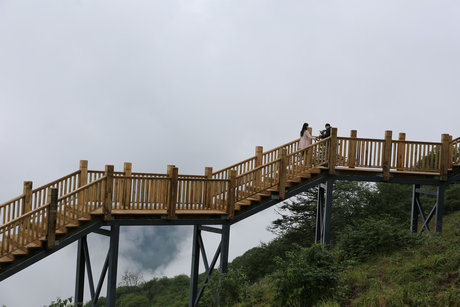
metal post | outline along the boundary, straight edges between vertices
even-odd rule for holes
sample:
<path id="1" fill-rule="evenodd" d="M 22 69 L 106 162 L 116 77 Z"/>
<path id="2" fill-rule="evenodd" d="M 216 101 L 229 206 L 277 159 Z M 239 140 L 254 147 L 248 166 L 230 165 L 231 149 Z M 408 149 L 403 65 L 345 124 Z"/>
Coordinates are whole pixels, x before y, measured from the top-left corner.
<path id="1" fill-rule="evenodd" d="M 229 244 L 230 228 L 230 224 L 223 224 L 222 226 L 221 245 L 220 266 L 220 272 L 223 273 L 227 273 L 228 271 L 228 264 Z"/>
<path id="2" fill-rule="evenodd" d="M 322 229 L 323 219 L 322 221 L 323 214 L 324 198 L 325 190 L 322 186 L 321 183 L 318 187 L 317 202 L 316 222 L 315 239 L 315 243 L 319 243 L 321 242 L 322 234 Z"/>
<path id="3" fill-rule="evenodd" d="M 410 228 L 411 232 L 416 233 L 417 233 L 418 227 L 418 214 L 419 194 L 416 190 L 420 188 L 420 185 L 414 184 L 413 186 L 412 197 L 411 216 L 411 224 Z"/>
<path id="4" fill-rule="evenodd" d="M 330 244 L 330 237 L 331 221 L 332 199 L 333 184 L 333 180 L 329 179 L 326 183 L 326 194 L 325 203 L 323 224 L 324 230 L 323 234 L 322 243 L 327 246 Z"/>
<path id="5" fill-rule="evenodd" d="M 190 286 L 189 307 L 193 307 L 197 295 L 198 287 L 199 262 L 200 255 L 199 238 L 201 230 L 199 229 L 199 225 L 194 225 L 192 249 L 192 258 L 191 269 Z"/>
<path id="6" fill-rule="evenodd" d="M 439 185 L 437 189 L 436 204 L 437 208 L 436 209 L 436 214 L 435 231 L 438 232 L 442 232 L 442 225 L 444 206 L 444 199 L 445 185 Z"/>
<path id="7" fill-rule="evenodd" d="M 110 239 L 110 243 L 109 254 L 110 252 L 109 261 L 108 273 L 107 294 L 107 298 L 106 307 L 115 307 L 117 278 L 118 251 L 119 247 L 119 230 L 120 226 L 118 225 L 111 226 Z"/>
<path id="8" fill-rule="evenodd" d="M 85 258 L 83 246 L 83 240 L 86 239 L 86 236 L 78 240 L 77 256 L 76 273 L 75 291 L 74 300 L 76 306 L 80 305 L 79 304 L 83 305 L 84 288 L 85 268 Z"/>

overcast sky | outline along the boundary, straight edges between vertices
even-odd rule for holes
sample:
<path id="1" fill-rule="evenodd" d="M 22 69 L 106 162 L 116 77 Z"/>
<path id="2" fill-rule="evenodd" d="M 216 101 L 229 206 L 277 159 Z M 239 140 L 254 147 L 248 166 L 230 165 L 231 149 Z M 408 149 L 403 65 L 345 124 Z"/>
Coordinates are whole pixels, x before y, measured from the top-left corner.
<path id="1" fill-rule="evenodd" d="M 177 164 L 180 173 L 203 174 L 207 165 L 217 170 L 252 156 L 256 145 L 269 149 L 297 138 L 303 121 L 310 123 L 316 133 L 328 122 L 337 127 L 339 135 L 348 136 L 351 129 L 358 129 L 358 136 L 383 138 L 386 130 L 405 132 L 410 140 L 440 141 L 442 132 L 460 136 L 460 2 L 454 0 L 308 1 L 246 1 L 48 0 L 0 0 L 0 203 L 22 194 L 23 181 L 32 180 L 37 187 L 77 170 L 80 159 L 89 160 L 89 169 L 103 169 L 105 164 L 114 164 L 116 170 L 121 170 L 124 161 L 132 162 L 134 172 L 165 172 L 167 164 Z M 190 273 L 191 227 L 122 229 L 119 270 L 143 271 L 145 277 Z M 73 295 L 76 249 L 75 244 L 0 283 L 0 303 L 9 307 L 42 306 L 58 296 L 65 298 Z M 276 216 L 269 210 L 232 228 L 230 258 L 234 258 L 250 248 L 273 238 L 265 229 Z M 90 240 L 95 276 L 99 274 L 105 251 L 102 239 L 93 234 Z M 132 257 L 131 249 L 142 251 L 143 257 Z M 162 237 L 173 243 L 161 250 Z M 167 252 L 172 262 L 161 262 Z M 45 274 L 51 267 L 54 273 L 45 278 Z M 218 242 L 210 233 L 208 242 Z"/>

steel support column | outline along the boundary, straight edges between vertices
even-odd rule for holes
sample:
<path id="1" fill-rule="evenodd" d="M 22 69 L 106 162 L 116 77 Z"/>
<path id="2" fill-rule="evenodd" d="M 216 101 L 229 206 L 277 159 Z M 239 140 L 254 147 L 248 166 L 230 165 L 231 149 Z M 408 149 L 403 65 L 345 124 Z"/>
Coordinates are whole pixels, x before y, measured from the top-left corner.
<path id="1" fill-rule="evenodd" d="M 87 241 L 86 240 L 86 236 L 85 236 L 78 240 L 77 254 L 76 273 L 75 290 L 74 301 L 77 306 L 80 304 L 83 305 L 84 288 L 85 274 L 85 256 L 83 246 L 84 243 L 83 240 Z"/>
<path id="2" fill-rule="evenodd" d="M 443 213 L 444 211 L 444 203 L 445 185 L 439 185 L 437 189 L 436 203 L 437 205 L 436 211 L 435 230 L 437 232 L 442 232 Z"/>
<path id="3" fill-rule="evenodd" d="M 198 303 L 208 282 L 211 278 L 212 273 L 217 262 L 218 258 L 220 258 L 220 272 L 225 274 L 228 270 L 228 257 L 229 245 L 230 223 L 224 223 L 221 229 L 207 226 L 197 225 L 194 226 L 193 238 L 191 271 L 190 286 L 189 307 L 198 306 Z M 217 233 L 221 235 L 221 240 L 210 264 L 208 264 L 208 259 L 201 234 L 202 230 L 213 233 Z M 205 269 L 205 277 L 202 286 L 198 292 L 198 280 L 200 257 L 201 253 Z"/>
<path id="4" fill-rule="evenodd" d="M 320 243 L 326 245 L 326 246 L 330 244 L 331 217 L 332 203 L 332 196 L 334 179 L 328 179 L 325 184 L 320 184 L 318 187 L 317 210 L 316 220 L 315 243 Z"/>
<path id="5" fill-rule="evenodd" d="M 106 307 L 115 307 L 116 294 L 117 276 L 118 255 L 119 245 L 119 231 L 120 225 L 111 225 L 110 240 L 109 255 L 108 271 L 107 296 L 107 300 Z"/>
<path id="6" fill-rule="evenodd" d="M 115 307 L 116 291 L 116 281 L 118 256 L 119 234 L 119 225 L 111 226 L 111 232 L 104 229 L 99 229 L 96 233 L 108 236 L 110 237 L 110 243 L 106 258 L 99 279 L 96 289 L 94 282 L 87 240 L 86 236 L 82 237 L 78 242 L 76 273 L 75 295 L 74 297 L 75 305 L 83 305 L 85 280 L 85 268 L 86 268 L 90 291 L 92 306 L 96 306 L 102 287 L 105 278 L 107 275 L 107 299 L 106 306 Z"/>
<path id="7" fill-rule="evenodd" d="M 199 238 L 201 235 L 201 231 L 198 225 L 194 225 L 192 244 L 192 262 L 191 267 L 190 286 L 189 305 L 190 307 L 194 306 L 194 303 L 197 296 L 198 286 L 199 264 L 200 253 Z"/>
<path id="8" fill-rule="evenodd" d="M 220 267 L 220 272 L 223 273 L 227 273 L 228 271 L 228 264 L 229 246 L 230 226 L 229 224 L 223 224 L 222 226 L 221 245 Z"/>
<path id="9" fill-rule="evenodd" d="M 411 232 L 416 232 L 420 233 L 424 231 L 424 230 L 431 231 L 429 224 L 435 213 L 435 232 L 442 232 L 442 225 L 444 206 L 444 202 L 445 184 L 439 185 L 436 190 L 424 189 L 420 188 L 420 185 L 416 184 L 413 187 L 412 195 L 411 218 L 411 223 L 410 228 Z M 436 198 L 435 204 L 433 206 L 428 215 L 425 215 L 424 209 L 420 200 L 420 194 L 435 196 Z M 420 230 L 418 230 L 418 221 L 419 214 L 422 220 L 422 224 Z"/>

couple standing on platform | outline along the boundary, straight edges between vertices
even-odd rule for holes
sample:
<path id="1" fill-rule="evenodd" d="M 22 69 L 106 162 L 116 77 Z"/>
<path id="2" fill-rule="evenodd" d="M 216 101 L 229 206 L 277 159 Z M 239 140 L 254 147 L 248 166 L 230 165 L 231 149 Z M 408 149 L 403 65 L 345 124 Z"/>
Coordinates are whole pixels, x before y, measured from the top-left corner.
<path id="1" fill-rule="evenodd" d="M 312 144 L 312 140 L 315 139 L 322 139 L 326 138 L 330 136 L 330 129 L 331 127 L 329 123 L 326 123 L 325 126 L 326 129 L 320 132 L 321 133 L 319 136 L 315 137 L 316 136 L 311 136 L 308 130 L 308 123 L 304 123 L 302 127 L 302 129 L 300 133 L 300 139 L 299 146 L 300 148 L 304 148 Z"/>

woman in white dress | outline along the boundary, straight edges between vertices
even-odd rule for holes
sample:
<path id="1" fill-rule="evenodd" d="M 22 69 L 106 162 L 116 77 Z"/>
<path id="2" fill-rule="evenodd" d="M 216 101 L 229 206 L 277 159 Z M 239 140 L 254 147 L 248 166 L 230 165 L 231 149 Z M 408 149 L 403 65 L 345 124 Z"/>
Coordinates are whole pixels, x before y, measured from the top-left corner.
<path id="1" fill-rule="evenodd" d="M 300 134 L 300 138 L 299 145 L 300 149 L 306 148 L 308 146 L 312 144 L 312 140 L 316 138 L 316 137 L 310 135 L 309 131 L 308 130 L 308 123 L 304 123 L 301 130 Z M 304 160 L 305 154 L 308 151 L 302 151 L 302 160 Z M 303 164 L 306 165 L 307 160 L 306 162 L 305 160 Z"/>

